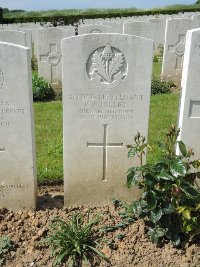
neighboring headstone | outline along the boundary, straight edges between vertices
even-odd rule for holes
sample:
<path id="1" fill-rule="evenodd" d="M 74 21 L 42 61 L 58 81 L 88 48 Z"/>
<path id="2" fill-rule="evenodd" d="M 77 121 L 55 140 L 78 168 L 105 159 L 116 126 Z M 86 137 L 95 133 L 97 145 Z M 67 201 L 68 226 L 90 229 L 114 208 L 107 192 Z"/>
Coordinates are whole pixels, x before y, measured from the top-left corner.
<path id="1" fill-rule="evenodd" d="M 0 24 L 3 24 L 3 8 L 0 7 Z"/>
<path id="2" fill-rule="evenodd" d="M 111 33 L 113 29 L 112 28 L 112 27 L 105 25 L 100 24 L 96 25 L 92 25 L 80 26 L 78 28 L 78 35 L 86 34 L 95 33 Z"/>
<path id="3" fill-rule="evenodd" d="M 0 171 L 0 208 L 5 208 L 13 210 L 35 209 L 36 205 L 36 177 L 35 154 L 33 111 L 33 101 L 31 81 L 31 58 L 30 51 L 28 48 L 8 43 L 0 42 Z"/>
<path id="4" fill-rule="evenodd" d="M 182 81 L 182 92 L 181 96 L 179 116 L 178 127 L 180 127 L 180 131 L 179 140 L 181 140 L 185 143 L 188 148 L 192 148 L 194 151 L 194 155 L 196 159 L 200 159 L 200 134 L 199 136 L 200 128 L 200 93 L 199 89 L 200 85 L 200 33 L 200 29 L 195 29 L 187 32 L 186 39 L 186 46 L 184 59 Z"/>
<path id="5" fill-rule="evenodd" d="M 165 41 L 163 58 L 162 71 L 162 79 L 165 80 L 172 80 L 178 85 L 180 84 L 182 72 L 182 67 L 184 55 L 185 47 L 185 38 L 187 30 L 191 29 L 192 27 L 192 23 L 191 19 L 169 19 L 167 22 L 166 26 Z"/>
<path id="6" fill-rule="evenodd" d="M 129 34 L 138 36 L 147 38 L 153 40 L 155 39 L 155 25 L 153 23 L 144 21 L 135 21 L 131 22 L 124 22 L 123 31 L 124 34 Z"/>
<path id="7" fill-rule="evenodd" d="M 166 20 L 165 19 L 152 18 L 148 20 L 150 21 L 149 22 L 153 23 L 155 26 L 155 36 L 154 40 L 155 50 L 157 52 L 159 52 L 159 47 L 164 47 L 165 31 L 166 24 Z"/>
<path id="8" fill-rule="evenodd" d="M 109 22 L 111 23 L 106 23 L 102 25 L 106 25 L 110 27 L 111 27 L 111 33 L 119 33 L 123 34 L 123 22 L 119 23 L 121 22 Z"/>
<path id="9" fill-rule="evenodd" d="M 64 143 L 64 173 L 65 205 L 69 206 L 74 205 L 100 205 L 109 204 L 112 197 L 119 197 L 120 199 L 130 201 L 140 196 L 140 192 L 136 189 L 129 191 L 125 186 L 127 169 L 132 165 L 138 164 L 136 159 L 131 162 L 127 159 L 127 149 L 126 145 L 132 142 L 134 136 L 138 131 L 147 138 L 151 81 L 152 62 L 153 52 L 153 41 L 147 39 L 129 35 L 115 34 L 90 34 L 64 39 L 62 43 L 63 65 L 63 87 Z"/>
<path id="10" fill-rule="evenodd" d="M 55 92 L 59 92 L 61 88 L 62 80 L 62 67 L 61 60 L 62 62 L 61 51 L 61 40 L 64 38 L 75 35 L 74 34 L 74 28 L 73 30 L 56 28 L 52 27 L 52 28 L 41 29 L 37 29 L 37 50 L 38 70 L 39 76 L 43 77 L 45 80 L 49 82 L 55 91 Z"/>
<path id="11" fill-rule="evenodd" d="M 27 47 L 26 46 L 26 36 L 25 32 L 23 32 L 15 30 L 1 30 L 0 33 L 0 42 L 7 42 L 23 46 Z"/>
<path id="12" fill-rule="evenodd" d="M 31 51 L 31 56 L 32 54 L 32 31 L 30 29 L 22 28 L 17 29 L 23 32 L 25 32 L 26 36 L 26 45 Z"/>
<path id="13" fill-rule="evenodd" d="M 194 29 L 195 28 L 199 28 L 200 26 L 200 14 L 194 14 L 192 17 L 192 28 Z"/>

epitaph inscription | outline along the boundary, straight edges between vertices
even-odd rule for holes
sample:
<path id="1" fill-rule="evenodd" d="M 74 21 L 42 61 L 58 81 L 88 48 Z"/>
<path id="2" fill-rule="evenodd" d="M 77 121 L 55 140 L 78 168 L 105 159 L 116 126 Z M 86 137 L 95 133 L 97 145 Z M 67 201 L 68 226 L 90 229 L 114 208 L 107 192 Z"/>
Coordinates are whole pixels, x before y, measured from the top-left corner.
<path id="1" fill-rule="evenodd" d="M 86 65 L 87 71 L 88 76 L 90 80 L 95 86 L 103 89 L 108 90 L 112 89 L 120 85 L 124 80 L 127 75 L 128 68 L 126 60 L 122 52 L 119 49 L 112 47 L 109 43 L 105 46 L 97 49 L 90 55 Z"/>
<path id="2" fill-rule="evenodd" d="M 3 181 L 0 185 L 0 197 L 9 197 L 7 196 L 15 192 L 16 190 L 21 191 L 23 191 L 20 193 L 24 193 L 22 192 L 30 187 L 29 186 L 28 184 L 7 184 L 4 182 Z"/>

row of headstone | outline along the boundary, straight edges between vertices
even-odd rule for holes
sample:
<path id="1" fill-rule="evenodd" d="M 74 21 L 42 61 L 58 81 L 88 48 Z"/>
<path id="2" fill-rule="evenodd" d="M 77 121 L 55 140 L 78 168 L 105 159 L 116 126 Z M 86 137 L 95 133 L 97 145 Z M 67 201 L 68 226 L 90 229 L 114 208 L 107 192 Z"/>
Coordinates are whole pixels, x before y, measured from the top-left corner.
<path id="1" fill-rule="evenodd" d="M 148 39 L 130 35 L 112 34 L 91 34 L 67 38 L 62 40 L 63 69 L 63 101 L 64 155 L 64 193 L 66 206 L 77 205 L 104 205 L 109 204 L 112 197 L 117 197 L 126 201 L 139 197 L 140 191 L 128 191 L 125 187 L 125 176 L 130 164 L 126 156 L 127 152 L 126 145 L 132 141 L 132 137 L 138 132 L 147 137 L 148 125 L 153 48 L 153 41 Z M 14 210 L 29 209 L 36 209 L 36 172 L 32 93 L 31 86 L 30 49 L 22 46 L 0 42 L 0 93 L 1 97 L 0 144 L 0 206 Z M 183 89 L 181 99 L 179 122 L 181 130 L 180 138 L 190 147 L 194 148 L 196 156 L 200 157 L 199 134 L 200 102 L 198 88 L 200 84 L 200 29 L 188 31 L 186 38 L 186 50 L 184 60 L 182 85 Z M 139 164 L 136 160 L 132 165 Z M 79 158 L 77 167 L 77 154 Z"/>
<path id="2" fill-rule="evenodd" d="M 189 19 L 182 18 L 176 19 L 168 19 L 166 24 L 166 18 L 149 18 L 142 21 L 125 21 L 122 23 L 112 22 L 110 20 L 105 20 L 100 24 L 94 25 L 94 24 L 78 27 L 78 35 L 94 33 L 120 33 L 140 36 L 143 37 L 154 40 L 154 51 L 162 56 L 163 46 L 164 48 L 162 70 L 162 80 L 173 80 L 176 84 L 180 84 L 181 78 L 183 58 L 184 57 L 185 35 L 187 30 L 200 27 L 200 15 L 194 15 Z M 39 71 L 38 71 L 40 76 L 50 83 L 55 92 L 60 92 L 62 85 L 62 69 L 61 65 L 62 60 L 60 51 L 61 41 L 62 37 L 70 37 L 75 35 L 75 27 L 65 26 L 54 28 L 36 29 L 41 26 L 38 24 L 33 24 L 35 27 L 30 30 L 26 28 L 18 28 L 18 25 L 15 32 L 6 31 L 5 25 L 0 32 L 0 41 L 6 41 L 26 46 L 31 49 L 34 39 L 34 53 L 37 58 Z M 20 36 L 19 31 L 25 33 L 25 37 Z M 13 28 L 9 26 L 11 30 Z"/>
<path id="3" fill-rule="evenodd" d="M 50 28 L 51 36 L 45 36 L 43 30 L 39 30 L 37 34 L 43 35 L 44 47 L 46 38 L 51 45 L 42 51 L 41 62 L 48 62 L 53 66 L 59 62 L 62 54 L 63 83 L 63 116 L 64 138 L 64 171 L 65 205 L 69 206 L 77 204 L 90 205 L 97 205 L 108 204 L 112 197 L 118 197 L 124 200 L 130 200 L 139 196 L 139 191 L 127 191 L 125 187 L 125 175 L 130 163 L 126 157 L 127 152 L 126 145 L 131 142 L 133 136 L 138 132 L 147 137 L 153 48 L 153 41 L 146 38 L 123 34 L 100 34 L 96 33 L 63 39 L 62 44 L 62 53 L 60 45 L 55 46 L 56 41 L 68 36 L 69 32 L 63 29 L 59 29 Z M 36 182 L 35 151 L 30 61 L 31 57 L 30 49 L 23 46 L 0 42 L 0 93 L 1 97 L 0 144 L 1 167 L 0 180 L 0 206 L 12 209 L 31 209 L 36 207 Z M 182 83 L 183 89 L 180 109 L 179 124 L 181 128 L 181 137 L 186 144 L 195 148 L 197 157 L 200 153 L 198 143 L 198 125 L 200 113 L 200 102 L 197 88 L 200 82 L 198 73 L 200 69 L 200 30 L 192 30 L 187 33 Z M 183 52 L 180 43 L 184 42 L 180 30 L 180 40 L 172 39 L 173 49 L 179 54 Z M 190 23 L 185 19 L 185 24 L 179 25 L 184 32 Z M 81 156 L 77 168 L 77 154 Z M 37 50 L 41 51 L 39 43 Z M 176 24 L 181 22 L 184 20 L 178 20 Z M 23 32 L 20 36 L 24 36 Z"/>
<path id="4" fill-rule="evenodd" d="M 117 197 L 126 200 L 139 196 L 139 191 L 129 192 L 125 187 L 125 180 L 126 172 L 130 165 L 126 155 L 127 151 L 126 145 L 132 141 L 132 136 L 139 131 L 147 137 L 153 48 L 153 41 L 135 36 L 115 34 L 90 34 L 67 38 L 62 40 L 63 96 L 63 108 L 64 148 L 64 171 L 65 205 L 69 206 L 77 204 L 96 205 L 109 204 L 112 197 Z M 0 207 L 16 210 L 36 208 L 36 172 L 32 93 L 31 86 L 30 49 L 17 45 L 0 42 L 0 88 L 1 104 L 0 109 L 1 115 L 0 130 Z M 77 155 L 82 155 L 79 159 L 77 164 Z M 55 46 L 51 53 L 56 53 Z"/>

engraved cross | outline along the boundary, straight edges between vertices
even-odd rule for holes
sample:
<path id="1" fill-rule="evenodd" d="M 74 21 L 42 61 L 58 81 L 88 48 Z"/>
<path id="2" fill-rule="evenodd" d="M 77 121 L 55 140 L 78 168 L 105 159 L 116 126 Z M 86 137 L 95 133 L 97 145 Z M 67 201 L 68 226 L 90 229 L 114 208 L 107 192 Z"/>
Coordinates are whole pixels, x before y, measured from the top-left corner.
<path id="1" fill-rule="evenodd" d="M 51 83 L 53 84 L 57 84 L 58 82 L 58 69 L 57 65 L 59 64 L 61 60 L 61 56 L 57 51 L 57 45 L 55 44 L 50 44 L 50 52 L 49 52 L 45 55 L 40 55 L 40 61 L 43 62 L 50 64 L 51 70 Z"/>
<path id="2" fill-rule="evenodd" d="M 177 69 L 177 70 L 182 68 L 183 59 L 185 47 L 185 35 L 179 35 L 179 37 L 178 42 L 174 45 L 169 45 L 168 48 L 168 52 L 173 53 L 175 54 L 176 58 L 175 69 Z"/>
<path id="3" fill-rule="evenodd" d="M 87 143 L 87 147 L 96 147 L 103 148 L 103 171 L 102 180 L 104 181 L 108 180 L 106 179 L 107 167 L 107 148 L 114 148 L 123 147 L 123 143 L 108 143 L 107 139 L 108 133 L 108 124 L 103 124 L 104 130 L 103 143 Z"/>

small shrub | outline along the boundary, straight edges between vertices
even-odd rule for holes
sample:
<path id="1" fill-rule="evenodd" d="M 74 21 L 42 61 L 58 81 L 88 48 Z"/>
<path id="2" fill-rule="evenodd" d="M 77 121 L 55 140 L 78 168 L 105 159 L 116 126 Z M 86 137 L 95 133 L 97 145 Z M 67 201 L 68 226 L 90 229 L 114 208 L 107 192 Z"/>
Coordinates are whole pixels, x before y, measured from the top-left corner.
<path id="1" fill-rule="evenodd" d="M 53 248 L 53 254 L 56 258 L 55 264 L 58 265 L 66 262 L 70 264 L 66 266 L 81 267 L 84 261 L 88 261 L 92 263 L 95 255 L 105 260 L 107 260 L 104 254 L 97 249 L 99 238 L 98 227 L 95 233 L 93 227 L 99 223 L 99 217 L 97 216 L 91 220 L 90 217 L 90 213 L 88 210 L 86 222 L 84 222 L 84 218 L 82 213 L 72 214 L 71 218 L 66 222 L 58 218 L 54 220 L 50 227 L 50 231 L 49 236 L 47 239 L 47 243 Z"/>
<path id="2" fill-rule="evenodd" d="M 154 55 L 153 60 L 153 62 L 159 62 L 158 59 L 158 55 Z"/>
<path id="3" fill-rule="evenodd" d="M 145 138 L 138 133 L 135 137 L 133 145 L 128 145 L 129 149 L 128 156 L 130 159 L 135 156 L 139 158 L 141 165 L 140 167 L 133 167 L 129 169 L 127 177 L 127 187 L 137 186 L 141 189 L 143 189 L 142 197 L 137 201 L 133 203 L 132 210 L 136 218 L 144 218 L 148 223 L 149 232 L 148 233 L 152 242 L 156 243 L 162 240 L 170 240 L 175 246 L 179 245 L 181 241 L 192 241 L 197 240 L 200 236 L 200 191 L 199 187 L 195 187 L 195 180 L 199 178 L 200 174 L 197 170 L 200 166 L 200 160 L 191 160 L 191 156 L 194 156 L 192 150 L 187 151 L 185 145 L 182 141 L 177 141 L 179 132 L 173 125 L 166 136 L 166 141 L 162 143 L 158 141 L 157 147 L 161 152 L 161 157 L 159 161 L 154 164 L 149 164 L 143 165 L 143 157 L 145 154 L 148 146 L 145 142 Z M 181 155 L 176 155 L 175 146 L 178 145 L 180 150 Z"/>
<path id="4" fill-rule="evenodd" d="M 152 77 L 151 86 L 151 93 L 152 95 L 159 94 L 164 94 L 169 93 L 171 92 L 171 88 L 174 87 L 174 83 L 171 81 L 167 82 L 163 81 L 161 81 L 160 77 L 154 76 Z"/>
<path id="5" fill-rule="evenodd" d="M 10 239 L 7 237 L 4 236 L 0 237 L 0 266 L 3 266 L 5 259 L 6 253 L 8 253 L 12 246 Z"/>
<path id="6" fill-rule="evenodd" d="M 46 101 L 52 98 L 54 94 L 53 95 L 53 91 L 50 86 L 42 77 L 38 77 L 37 75 L 33 75 L 32 80 L 33 98 L 34 101 Z"/>

